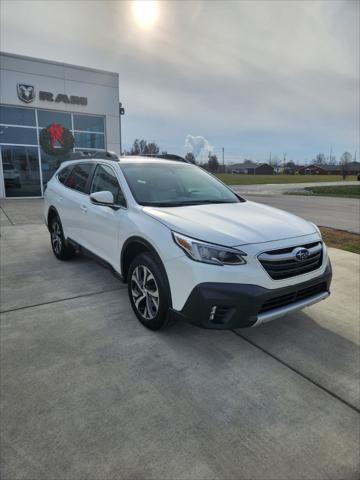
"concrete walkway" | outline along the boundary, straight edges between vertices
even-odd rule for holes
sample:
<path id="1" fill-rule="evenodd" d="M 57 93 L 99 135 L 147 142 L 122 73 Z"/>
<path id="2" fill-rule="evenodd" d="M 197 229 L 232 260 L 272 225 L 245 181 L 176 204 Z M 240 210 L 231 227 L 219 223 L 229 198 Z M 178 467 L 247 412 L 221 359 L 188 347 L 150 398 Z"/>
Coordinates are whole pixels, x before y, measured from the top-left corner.
<path id="1" fill-rule="evenodd" d="M 1 228 L 1 423 L 1 479 L 70 480 L 132 478 L 164 480 L 239 479 L 273 480 L 298 479 L 359 479 L 359 369 L 359 256 L 330 248 L 334 277 L 330 299 L 298 313 L 255 329 L 231 331 L 206 331 L 180 322 L 162 333 L 149 332 L 137 321 L 130 308 L 126 289 L 110 272 L 84 256 L 68 262 L 60 262 L 52 255 L 46 226 L 36 224 L 36 216 L 27 205 L 21 212 L 14 208 L 8 225 Z M 29 224 L 22 212 L 28 208 Z"/>

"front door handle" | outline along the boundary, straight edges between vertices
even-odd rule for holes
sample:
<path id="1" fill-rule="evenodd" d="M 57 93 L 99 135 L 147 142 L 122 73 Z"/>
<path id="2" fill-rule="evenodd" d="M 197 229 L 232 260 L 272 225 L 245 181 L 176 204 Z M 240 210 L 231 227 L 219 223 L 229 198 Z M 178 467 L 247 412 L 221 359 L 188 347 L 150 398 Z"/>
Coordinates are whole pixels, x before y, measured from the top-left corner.
<path id="1" fill-rule="evenodd" d="M 83 205 L 80 207 L 82 212 L 85 213 L 87 213 L 87 207 L 84 205 Z"/>

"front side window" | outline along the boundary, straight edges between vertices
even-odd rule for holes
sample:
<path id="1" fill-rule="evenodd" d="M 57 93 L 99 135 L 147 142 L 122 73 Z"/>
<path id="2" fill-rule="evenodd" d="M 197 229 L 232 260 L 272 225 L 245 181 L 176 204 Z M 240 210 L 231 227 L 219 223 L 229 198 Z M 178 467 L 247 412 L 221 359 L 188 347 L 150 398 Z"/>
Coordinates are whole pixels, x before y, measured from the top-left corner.
<path id="1" fill-rule="evenodd" d="M 83 193 L 87 193 L 87 186 L 89 177 L 93 169 L 93 165 L 90 163 L 86 163 L 82 164 L 76 164 L 67 178 L 65 182 L 65 185 L 70 188 L 78 191 Z"/>
<path id="2" fill-rule="evenodd" d="M 108 191 L 112 193 L 114 198 L 114 203 L 117 205 L 126 205 L 125 199 L 116 176 L 112 168 L 104 164 L 99 164 L 96 169 L 91 186 L 90 193 L 93 193 L 101 191 Z"/>
<path id="3" fill-rule="evenodd" d="M 137 163 L 131 164 L 121 164 L 121 168 L 126 178 L 130 188 L 137 202 L 142 205 L 169 206 L 195 205 L 199 204 L 216 203 L 238 203 L 240 200 L 233 192 L 214 177 L 198 167 L 186 164 Z"/>

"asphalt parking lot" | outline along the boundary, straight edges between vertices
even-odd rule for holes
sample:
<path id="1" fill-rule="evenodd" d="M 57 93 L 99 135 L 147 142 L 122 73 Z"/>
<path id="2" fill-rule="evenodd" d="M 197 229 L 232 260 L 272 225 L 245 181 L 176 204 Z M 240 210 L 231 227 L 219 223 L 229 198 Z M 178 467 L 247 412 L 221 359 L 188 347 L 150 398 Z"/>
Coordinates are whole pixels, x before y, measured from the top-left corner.
<path id="1" fill-rule="evenodd" d="M 24 479 L 68 480 L 89 479 L 268 479 L 358 479 L 360 446 L 359 255 L 330 248 L 334 272 L 332 297 L 301 312 L 258 328 L 233 331 L 206 331 L 180 322 L 162 333 L 147 332 L 135 318 L 130 308 L 125 287 L 106 269 L 83 255 L 70 262 L 60 262 L 52 255 L 48 234 L 39 214 L 39 201 L 14 201 L 6 203 L 1 220 L 1 479 Z"/>

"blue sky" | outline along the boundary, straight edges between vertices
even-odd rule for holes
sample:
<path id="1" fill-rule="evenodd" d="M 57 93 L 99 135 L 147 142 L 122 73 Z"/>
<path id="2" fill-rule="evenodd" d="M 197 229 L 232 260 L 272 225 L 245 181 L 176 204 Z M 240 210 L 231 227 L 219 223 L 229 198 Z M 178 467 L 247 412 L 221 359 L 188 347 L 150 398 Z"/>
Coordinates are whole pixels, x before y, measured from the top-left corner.
<path id="1" fill-rule="evenodd" d="M 126 109 L 124 120 L 124 142 L 126 148 L 138 137 L 157 142 L 163 150 L 183 154 L 186 135 L 204 136 L 220 156 L 223 146 L 227 162 L 247 158 L 262 161 L 271 155 L 299 161 L 310 160 L 319 152 L 329 153 L 331 147 L 337 158 L 346 150 L 359 155 L 359 1 L 257 1 L 157 2 L 158 16 L 152 28 L 143 28 L 134 21 L 131 2 L 101 1 L 1 1 L 1 50 L 119 72 L 120 97 Z"/>

